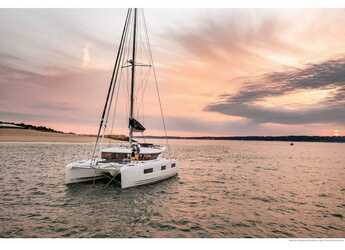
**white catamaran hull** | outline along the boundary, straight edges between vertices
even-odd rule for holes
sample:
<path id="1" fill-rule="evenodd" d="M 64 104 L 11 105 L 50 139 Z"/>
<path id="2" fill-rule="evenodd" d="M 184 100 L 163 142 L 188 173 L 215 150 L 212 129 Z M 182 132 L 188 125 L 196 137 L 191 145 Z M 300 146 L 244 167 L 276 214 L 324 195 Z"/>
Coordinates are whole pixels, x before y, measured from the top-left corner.
<path id="1" fill-rule="evenodd" d="M 85 166 L 81 165 L 79 167 L 77 163 L 73 163 L 69 164 L 65 167 L 65 184 L 68 184 L 77 183 L 90 181 L 96 179 L 100 179 L 105 177 L 104 173 L 101 171 L 96 171 L 98 170 L 89 166 Z"/>
<path id="2" fill-rule="evenodd" d="M 175 160 L 163 159 L 158 159 L 156 160 L 141 162 L 130 164 L 120 169 L 121 173 L 121 187 L 126 188 L 157 182 L 177 175 L 177 165 Z"/>
<path id="3" fill-rule="evenodd" d="M 137 161 L 125 164 L 113 163 L 98 163 L 95 169 L 91 167 L 90 161 L 79 161 L 67 165 L 65 169 L 65 183 L 67 184 L 84 182 L 104 178 L 108 175 L 115 177 L 120 174 L 121 176 L 121 188 L 127 188 L 152 183 L 167 179 L 176 175 L 178 168 L 176 160 L 160 158 L 158 159 L 147 161 Z"/>

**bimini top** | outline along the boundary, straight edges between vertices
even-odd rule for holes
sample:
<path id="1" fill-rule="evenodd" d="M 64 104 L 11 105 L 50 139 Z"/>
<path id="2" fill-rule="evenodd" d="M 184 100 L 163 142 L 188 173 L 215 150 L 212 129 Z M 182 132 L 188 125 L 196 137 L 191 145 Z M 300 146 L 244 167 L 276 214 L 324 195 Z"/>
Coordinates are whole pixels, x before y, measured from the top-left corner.
<path id="1" fill-rule="evenodd" d="M 140 150 L 139 153 L 142 154 L 159 154 L 165 151 L 165 147 L 164 146 L 149 144 L 151 145 L 147 145 L 139 146 Z M 112 147 L 102 149 L 101 152 L 114 153 L 127 154 L 131 154 L 132 152 L 132 148 L 128 145 L 120 145 Z"/>

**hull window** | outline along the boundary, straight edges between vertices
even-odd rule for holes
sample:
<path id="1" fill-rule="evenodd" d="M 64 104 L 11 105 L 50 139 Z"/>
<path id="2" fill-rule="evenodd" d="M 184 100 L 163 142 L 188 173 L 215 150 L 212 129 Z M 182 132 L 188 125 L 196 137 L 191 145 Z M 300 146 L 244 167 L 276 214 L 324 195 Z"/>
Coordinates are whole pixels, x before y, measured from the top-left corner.
<path id="1" fill-rule="evenodd" d="M 171 168 L 175 168 L 176 166 L 175 162 L 174 164 L 173 162 L 171 165 Z"/>
<path id="2" fill-rule="evenodd" d="M 153 168 L 147 168 L 149 169 L 144 169 L 144 174 L 152 173 L 153 172 Z"/>
<path id="3" fill-rule="evenodd" d="M 166 166 L 161 166 L 161 170 L 166 170 Z"/>

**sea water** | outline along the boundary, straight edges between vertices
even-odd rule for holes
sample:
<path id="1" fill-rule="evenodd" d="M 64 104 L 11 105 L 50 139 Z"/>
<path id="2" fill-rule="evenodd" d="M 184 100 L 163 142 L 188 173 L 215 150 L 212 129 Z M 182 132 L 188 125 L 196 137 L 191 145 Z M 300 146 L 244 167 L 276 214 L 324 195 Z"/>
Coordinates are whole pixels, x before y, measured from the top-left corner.
<path id="1" fill-rule="evenodd" d="M 307 143 L 299 142 L 292 146 L 287 142 L 223 141 L 197 141 L 178 140 L 170 142 L 171 153 L 179 162 L 179 176 L 159 183 L 122 190 L 114 183 L 107 185 L 107 181 L 96 181 L 95 186 L 91 183 L 64 185 L 64 168 L 67 163 L 89 157 L 93 144 L 17 143 L 0 143 L 0 237 L 246 237 L 345 237 L 345 144 L 319 143 Z"/>

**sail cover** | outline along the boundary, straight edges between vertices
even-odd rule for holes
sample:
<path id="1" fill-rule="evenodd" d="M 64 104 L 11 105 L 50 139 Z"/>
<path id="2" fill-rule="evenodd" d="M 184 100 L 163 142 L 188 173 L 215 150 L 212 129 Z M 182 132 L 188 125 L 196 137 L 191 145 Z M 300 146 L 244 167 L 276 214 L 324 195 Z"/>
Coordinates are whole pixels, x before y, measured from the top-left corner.
<path id="1" fill-rule="evenodd" d="M 145 128 L 140 122 L 133 118 L 130 118 L 129 121 L 129 127 L 133 129 L 134 132 L 141 132 L 145 131 Z"/>

